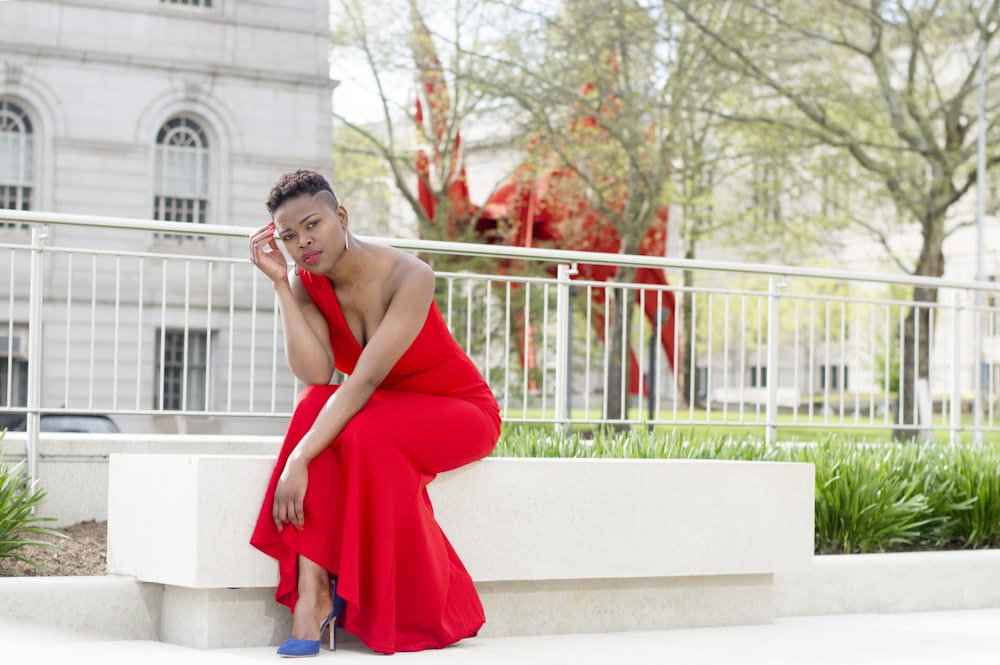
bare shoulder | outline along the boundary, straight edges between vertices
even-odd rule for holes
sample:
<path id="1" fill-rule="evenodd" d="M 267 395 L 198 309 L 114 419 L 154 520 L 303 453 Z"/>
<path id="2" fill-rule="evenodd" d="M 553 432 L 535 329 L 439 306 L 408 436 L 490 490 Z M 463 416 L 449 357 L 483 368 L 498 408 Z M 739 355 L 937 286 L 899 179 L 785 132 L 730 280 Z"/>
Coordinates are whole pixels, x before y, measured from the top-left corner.
<path id="1" fill-rule="evenodd" d="M 414 295 L 421 294 L 426 294 L 428 298 L 433 296 L 435 279 L 434 271 L 427 263 L 405 252 L 393 249 L 395 253 L 392 270 L 388 279 L 392 293 L 401 292 Z"/>

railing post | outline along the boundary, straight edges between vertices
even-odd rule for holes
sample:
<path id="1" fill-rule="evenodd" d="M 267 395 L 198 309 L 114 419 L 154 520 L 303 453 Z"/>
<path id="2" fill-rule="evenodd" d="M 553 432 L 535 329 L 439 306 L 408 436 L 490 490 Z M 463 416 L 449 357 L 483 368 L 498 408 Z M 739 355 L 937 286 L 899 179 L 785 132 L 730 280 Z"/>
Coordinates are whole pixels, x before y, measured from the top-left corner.
<path id="1" fill-rule="evenodd" d="M 769 279 L 767 332 L 767 343 L 766 366 L 767 370 L 766 387 L 766 443 L 773 443 L 777 437 L 777 402 L 779 342 L 779 289 L 785 286 L 784 280 L 773 277 Z"/>
<path id="2" fill-rule="evenodd" d="M 974 399 L 972 407 L 973 417 L 973 442 L 982 444 L 983 438 L 983 349 L 983 320 L 982 315 L 985 304 L 982 290 L 977 290 L 974 297 L 975 306 L 973 310 L 974 339 L 973 364 Z"/>
<path id="3" fill-rule="evenodd" d="M 43 263 L 44 241 L 47 236 L 47 226 L 33 225 L 32 230 L 30 272 L 28 351 L 27 401 L 26 428 L 28 473 L 32 483 L 38 480 L 38 445 L 40 425 L 41 363 L 43 280 Z"/>
<path id="4" fill-rule="evenodd" d="M 571 391 L 569 385 L 572 359 L 570 334 L 571 316 L 571 276 L 578 274 L 576 265 L 559 264 L 557 272 L 557 309 L 556 318 L 557 322 L 556 341 L 555 413 L 556 429 L 560 434 L 566 431 L 570 418 L 570 399 Z"/>
<path id="5" fill-rule="evenodd" d="M 952 445 L 957 445 L 959 441 L 959 434 L 961 430 L 961 396 L 960 383 L 961 349 L 960 335 L 961 331 L 961 316 L 963 308 L 961 295 L 957 292 L 954 296 L 953 331 L 953 368 L 950 417 L 951 423 L 949 440 Z"/>

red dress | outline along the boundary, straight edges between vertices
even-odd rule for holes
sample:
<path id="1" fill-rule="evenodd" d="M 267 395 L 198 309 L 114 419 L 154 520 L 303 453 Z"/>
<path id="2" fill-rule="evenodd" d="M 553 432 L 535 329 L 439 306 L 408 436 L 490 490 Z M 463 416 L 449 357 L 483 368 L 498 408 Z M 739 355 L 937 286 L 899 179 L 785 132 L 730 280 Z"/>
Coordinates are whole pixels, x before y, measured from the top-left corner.
<path id="1" fill-rule="evenodd" d="M 273 491 L 288 456 L 338 385 L 309 385 L 299 396 L 250 543 L 278 560 L 280 579 L 275 599 L 293 610 L 297 599 L 297 558 L 300 553 L 337 577 L 337 594 L 347 602 L 338 623 L 375 651 L 385 653 L 440 648 L 477 633 L 486 617 L 470 576 L 434 518 L 426 487 L 436 475 L 482 458 L 491 452 L 499 438 L 500 420 L 497 402 L 478 370 L 451 335 L 436 304 L 432 304 L 421 331 L 379 387 L 328 448 L 310 462 L 303 529 L 286 528 L 279 533 L 272 520 Z M 301 276 L 307 291 L 327 320 L 337 368 L 349 376 L 363 350 L 346 323 L 329 279 L 303 272 Z"/>

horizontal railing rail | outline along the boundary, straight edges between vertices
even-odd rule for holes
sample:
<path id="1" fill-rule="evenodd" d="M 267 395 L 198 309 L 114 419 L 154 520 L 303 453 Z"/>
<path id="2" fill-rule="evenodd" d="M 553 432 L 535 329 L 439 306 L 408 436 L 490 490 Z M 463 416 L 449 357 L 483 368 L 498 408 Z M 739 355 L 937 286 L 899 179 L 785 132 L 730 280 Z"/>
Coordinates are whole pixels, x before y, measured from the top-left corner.
<path id="1" fill-rule="evenodd" d="M 996 417 L 1000 322 L 996 283 L 809 268 L 362 236 L 362 240 L 386 244 L 422 255 L 438 272 L 438 303 L 455 336 L 492 386 L 507 422 L 568 427 L 627 426 L 754 429 L 773 439 L 780 431 L 858 431 L 877 436 L 900 428 L 961 439 L 1000 431 Z M 250 228 L 0 210 L 0 305 L 0 423 L 23 417 L 30 444 L 42 427 L 42 418 L 62 414 L 111 415 L 134 431 L 261 431 L 264 422 L 277 430 L 290 413 L 300 386 L 286 369 L 278 307 L 269 283 L 248 261 Z M 914 305 L 909 296 L 914 287 L 937 290 L 938 300 Z"/>

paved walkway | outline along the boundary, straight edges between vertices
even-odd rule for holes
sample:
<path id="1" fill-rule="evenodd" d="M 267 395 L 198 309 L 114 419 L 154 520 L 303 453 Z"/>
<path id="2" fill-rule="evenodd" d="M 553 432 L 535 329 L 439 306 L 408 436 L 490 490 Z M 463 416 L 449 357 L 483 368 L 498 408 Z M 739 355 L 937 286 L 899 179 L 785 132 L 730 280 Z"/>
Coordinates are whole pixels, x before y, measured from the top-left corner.
<path id="1" fill-rule="evenodd" d="M 461 665 L 645 665 L 686 664 L 709 665 L 804 664 L 995 665 L 1000 662 L 1000 608 L 996 609 L 905 614 L 780 618 L 770 625 L 622 633 L 468 639 L 446 650 L 394 655 L 389 662 L 408 665 L 434 663 Z M 163 665 L 249 665 L 255 662 L 288 662 L 275 656 L 273 648 L 218 649 L 205 651 L 152 642 L 109 642 L 64 635 L 52 635 L 36 626 L 0 625 L 0 651 L 4 663 L 75 664 L 82 663 Z M 336 653 L 323 649 L 317 662 L 337 663 L 342 665 L 383 662 L 356 642 L 341 645 Z"/>

